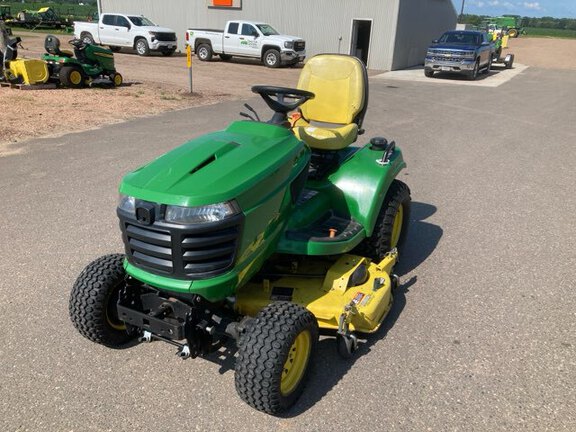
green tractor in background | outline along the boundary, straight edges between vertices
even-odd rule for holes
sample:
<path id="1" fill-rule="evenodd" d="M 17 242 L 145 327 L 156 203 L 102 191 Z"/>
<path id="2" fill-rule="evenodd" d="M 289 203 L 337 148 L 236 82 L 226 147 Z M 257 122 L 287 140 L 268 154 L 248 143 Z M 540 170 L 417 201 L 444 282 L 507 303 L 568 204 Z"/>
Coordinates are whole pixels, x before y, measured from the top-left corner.
<path id="1" fill-rule="evenodd" d="M 106 255 L 90 263 L 77 278 L 70 296 L 69 313 L 74 326 L 87 340 L 118 349 L 134 339 L 144 342 L 159 340 L 173 345 L 182 359 L 211 355 L 231 339 L 238 347 L 235 371 L 236 391 L 245 402 L 261 411 L 276 415 L 292 406 L 303 391 L 320 332 L 336 337 L 337 352 L 348 358 L 358 349 L 358 335 L 376 332 L 392 307 L 393 291 L 400 281 L 392 272 L 407 231 L 410 214 L 410 192 L 407 185 L 395 178 L 406 165 L 396 144 L 378 136 L 361 146 L 351 146 L 363 132 L 362 124 L 368 105 L 368 80 L 365 65 L 355 57 L 324 54 L 310 59 L 304 66 L 296 89 L 266 86 L 253 87 L 275 114 L 265 123 L 249 105 L 250 114 L 240 113 L 252 121 L 236 121 L 223 130 L 196 138 L 126 175 L 120 185 L 117 213 L 126 253 Z"/>
<path id="2" fill-rule="evenodd" d="M 95 45 L 86 43 L 80 39 L 73 39 L 68 42 L 73 46 L 73 52 L 60 49 L 60 43 L 59 39 L 52 35 L 48 35 L 45 40 L 45 47 L 46 53 L 42 56 L 42 60 L 46 62 L 51 79 L 58 82 L 65 87 L 78 88 L 88 85 L 94 80 L 101 78 L 108 78 L 116 88 L 121 85 L 123 81 L 122 75 L 116 71 L 114 63 L 114 55 L 111 50 Z"/>
<path id="3" fill-rule="evenodd" d="M 51 83 L 71 88 L 80 88 L 93 84 L 99 79 L 118 87 L 123 83 L 123 76 L 115 70 L 113 51 L 95 45 L 87 44 L 79 39 L 73 39 L 68 42 L 73 46 L 74 51 L 60 50 L 60 40 L 52 35 L 47 35 L 45 39 L 45 48 L 46 52 L 41 59 L 17 59 L 17 47 L 21 40 L 19 37 L 11 38 L 8 34 L 5 27 L 0 22 L 0 54 L 2 58 L 2 64 L 0 70 L 0 79 L 15 84 L 37 85 Z"/>

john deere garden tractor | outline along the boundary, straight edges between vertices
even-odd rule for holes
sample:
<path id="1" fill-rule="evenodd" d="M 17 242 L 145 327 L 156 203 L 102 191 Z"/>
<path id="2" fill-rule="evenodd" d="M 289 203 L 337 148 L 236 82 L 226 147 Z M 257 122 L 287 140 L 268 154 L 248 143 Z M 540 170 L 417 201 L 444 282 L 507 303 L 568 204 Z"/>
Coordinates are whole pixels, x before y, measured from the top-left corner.
<path id="1" fill-rule="evenodd" d="M 122 75 L 116 71 L 114 63 L 114 56 L 111 50 L 95 45 L 85 43 L 82 39 L 73 39 L 68 42 L 73 46 L 73 51 L 61 50 L 59 39 L 52 35 L 48 35 L 45 40 L 45 48 L 46 52 L 42 57 L 48 66 L 50 78 L 66 87 L 79 88 L 83 87 L 89 84 L 94 80 L 101 78 L 108 78 L 116 87 L 121 85 L 123 81 Z"/>
<path id="2" fill-rule="evenodd" d="M 251 107 L 248 121 L 235 121 L 225 129 L 194 139 L 126 175 L 120 185 L 117 213 L 126 253 L 102 256 L 88 265 L 77 278 L 70 295 L 69 312 L 74 326 L 86 339 L 117 349 L 136 337 L 142 342 L 164 341 L 176 347 L 180 358 L 206 356 L 234 340 L 238 349 L 235 370 L 235 387 L 241 398 L 254 408 L 275 415 L 292 406 L 303 391 L 320 332 L 336 337 L 338 352 L 345 357 L 352 356 L 358 344 L 358 334 L 376 332 L 392 306 L 392 291 L 399 281 L 392 272 L 409 223 L 410 191 L 396 176 L 405 166 L 400 148 L 378 136 L 365 145 L 351 146 L 363 132 L 362 125 L 368 104 L 368 81 L 365 66 L 357 58 L 343 55 L 318 55 L 306 62 L 296 88 L 256 86 L 251 89 L 261 96 L 274 113 L 269 121 L 262 121 Z"/>

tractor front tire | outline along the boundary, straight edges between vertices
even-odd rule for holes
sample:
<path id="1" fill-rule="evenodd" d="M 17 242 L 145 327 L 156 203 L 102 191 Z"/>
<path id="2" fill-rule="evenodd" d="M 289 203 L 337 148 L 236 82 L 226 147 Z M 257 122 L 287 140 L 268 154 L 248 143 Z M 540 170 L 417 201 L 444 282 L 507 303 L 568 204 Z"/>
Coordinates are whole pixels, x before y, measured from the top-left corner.
<path id="1" fill-rule="evenodd" d="M 293 405 L 302 393 L 318 338 L 318 326 L 314 315 L 302 306 L 289 302 L 274 302 L 262 309 L 240 339 L 238 346 L 238 355 L 235 371 L 235 383 L 238 394 L 246 403 L 258 410 L 274 415 L 279 414 Z"/>
<path id="2" fill-rule="evenodd" d="M 84 85 L 84 75 L 81 69 L 77 66 L 63 66 L 59 73 L 59 77 L 61 85 L 65 87 L 76 88 L 82 88 Z"/>
<path id="3" fill-rule="evenodd" d="M 123 77 L 119 72 L 118 74 L 117 72 L 110 75 L 110 79 L 116 88 L 122 85 L 123 83 Z"/>
<path id="4" fill-rule="evenodd" d="M 263 60 L 265 66 L 272 68 L 279 68 L 281 65 L 281 61 L 280 52 L 276 49 L 269 49 L 264 53 Z"/>
<path id="5" fill-rule="evenodd" d="M 510 38 L 517 38 L 519 34 L 518 30 L 514 28 L 510 29 L 509 28 L 508 34 Z"/>
<path id="6" fill-rule="evenodd" d="M 150 52 L 149 46 L 147 40 L 143 38 L 141 38 L 136 41 L 135 45 L 135 49 L 139 56 L 147 56 L 151 53 Z"/>
<path id="7" fill-rule="evenodd" d="M 434 75 L 434 71 L 431 69 L 425 69 L 424 71 L 424 75 L 427 77 L 432 78 Z"/>
<path id="8" fill-rule="evenodd" d="M 385 198 L 377 218 L 371 237 L 364 239 L 357 247 L 354 252 L 359 255 L 368 257 L 377 262 L 381 261 L 390 250 L 396 247 L 401 247 L 405 241 L 408 229 L 410 217 L 410 207 L 411 203 L 410 190 L 406 184 L 398 180 L 394 180 L 391 185 Z"/>
<path id="9" fill-rule="evenodd" d="M 81 335 L 94 342 L 113 348 L 119 348 L 133 337 L 127 333 L 125 324 L 118 319 L 116 306 L 120 290 L 124 284 L 125 272 L 123 267 L 124 255 L 120 254 L 104 255 L 91 263 L 81 272 L 74 285 L 69 299 L 69 313 L 72 323 Z"/>

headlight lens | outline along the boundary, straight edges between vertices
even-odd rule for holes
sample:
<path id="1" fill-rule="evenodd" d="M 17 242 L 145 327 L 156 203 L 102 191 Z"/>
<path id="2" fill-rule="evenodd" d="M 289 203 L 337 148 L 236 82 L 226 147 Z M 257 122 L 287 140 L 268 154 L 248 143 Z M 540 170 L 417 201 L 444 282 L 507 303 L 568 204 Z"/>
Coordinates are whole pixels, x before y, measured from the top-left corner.
<path id="1" fill-rule="evenodd" d="M 220 221 L 232 216 L 239 212 L 235 204 L 231 202 L 226 202 L 224 203 L 214 204 L 196 207 L 186 207 L 167 205 L 165 215 L 165 221 L 174 223 L 183 224 L 208 223 Z"/>
<path id="2" fill-rule="evenodd" d="M 119 202 L 118 207 L 122 210 L 129 213 L 134 214 L 135 212 L 135 198 L 130 196 L 120 194 L 119 198 Z"/>
<path id="3" fill-rule="evenodd" d="M 474 58 L 475 56 L 475 52 L 473 51 L 467 51 L 463 53 L 464 57 L 469 58 Z"/>
<path id="4" fill-rule="evenodd" d="M 156 36 L 157 34 L 157 32 L 151 31 L 149 31 L 149 34 L 152 36 Z"/>
<path id="5" fill-rule="evenodd" d="M 294 42 L 292 41 L 288 41 L 284 42 L 284 47 L 288 49 L 293 49 L 294 45 Z"/>

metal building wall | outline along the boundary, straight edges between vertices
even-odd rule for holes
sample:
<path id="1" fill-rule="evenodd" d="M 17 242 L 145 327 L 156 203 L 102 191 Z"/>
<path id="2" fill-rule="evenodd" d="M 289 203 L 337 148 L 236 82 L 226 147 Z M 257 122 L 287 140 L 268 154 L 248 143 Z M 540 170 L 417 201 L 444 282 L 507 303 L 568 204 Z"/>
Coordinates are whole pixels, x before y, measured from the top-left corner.
<path id="1" fill-rule="evenodd" d="M 398 21 L 393 59 L 391 70 L 423 64 L 427 48 L 432 40 L 438 38 L 445 31 L 454 29 L 457 21 L 457 14 L 451 0 L 400 0 L 399 4 Z"/>
<path id="2" fill-rule="evenodd" d="M 226 22 L 231 19 L 241 19 L 268 22 L 281 33 L 299 36 L 307 41 L 307 53 L 309 57 L 318 53 L 334 52 L 349 53 L 351 31 L 353 18 L 373 19 L 371 45 L 369 53 L 368 66 L 373 69 L 390 70 L 392 63 L 394 37 L 396 30 L 397 0 L 242 0 L 242 10 L 208 9 L 206 0 L 101 0 L 102 12 L 136 13 L 145 15 L 157 23 L 175 29 L 179 39 L 179 48 L 184 49 L 183 39 L 186 29 L 192 27 L 223 29 Z"/>
<path id="3" fill-rule="evenodd" d="M 100 0 L 103 12 L 144 14 L 157 23 L 175 29 L 179 39 L 179 48 L 183 51 L 185 30 L 191 27 L 223 29 L 227 20 L 240 19 L 268 22 L 280 32 L 302 37 L 307 41 L 307 55 L 331 52 L 349 53 L 353 19 L 372 19 L 372 25 L 368 67 L 372 69 L 391 70 L 422 63 L 428 42 L 439 34 L 439 29 L 453 18 L 455 23 L 455 12 L 450 0 L 242 0 L 242 7 L 238 10 L 211 9 L 207 7 L 208 0 Z M 399 15 L 403 26 L 397 29 Z M 437 18 L 441 24 L 433 22 Z M 451 10 L 445 8 L 449 3 Z"/>

